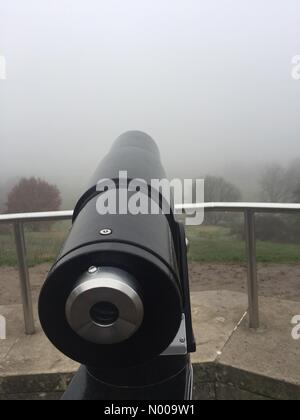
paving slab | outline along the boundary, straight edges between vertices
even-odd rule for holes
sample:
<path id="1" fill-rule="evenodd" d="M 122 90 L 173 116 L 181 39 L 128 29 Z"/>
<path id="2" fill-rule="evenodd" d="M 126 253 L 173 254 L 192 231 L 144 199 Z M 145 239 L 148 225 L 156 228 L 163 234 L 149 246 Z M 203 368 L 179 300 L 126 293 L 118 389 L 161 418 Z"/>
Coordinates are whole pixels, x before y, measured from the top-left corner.
<path id="1" fill-rule="evenodd" d="M 226 346 L 222 355 L 219 359 L 221 363 L 242 369 L 266 376 L 271 376 L 275 379 L 282 380 L 288 378 L 290 383 L 300 384 L 300 340 L 293 339 L 292 334 L 293 326 L 291 322 L 293 317 L 300 314 L 300 303 L 296 302 L 271 298 L 260 298 L 260 309 L 261 327 L 258 331 L 248 330 L 248 319 L 244 320 L 237 331 L 232 336 Z"/>
<path id="2" fill-rule="evenodd" d="M 260 382 L 261 393 L 265 395 L 271 392 L 276 398 L 285 399 L 289 396 L 300 399 L 300 340 L 293 339 L 292 334 L 292 330 L 294 327 L 291 322 L 294 316 L 300 314 L 300 303 L 289 300 L 285 300 L 260 297 L 260 308 L 261 328 L 256 331 L 248 329 L 248 319 L 244 320 L 239 327 L 231 337 L 218 360 L 221 365 L 237 369 L 238 373 L 234 375 L 234 371 L 232 368 L 230 375 L 225 374 L 227 383 L 233 376 L 240 378 L 240 386 L 245 386 L 240 371 L 248 372 L 252 374 L 253 380 L 248 382 L 248 387 L 257 388 L 257 381 L 258 375 L 266 380 Z"/>
<path id="3" fill-rule="evenodd" d="M 247 297 L 243 292 L 225 291 L 192 292 L 192 307 L 196 339 L 198 347 L 193 359 L 195 378 L 195 398 L 200 399 L 300 399 L 300 341 L 293 340 L 291 333 L 292 329 L 291 318 L 300 313 L 300 302 L 270 298 L 260 298 L 262 328 L 256 332 L 248 329 L 247 308 Z M 24 331 L 23 313 L 21 305 L 0 306 L 0 314 L 7 318 L 7 340 L 0 340 L 0 399 L 58 399 L 79 366 L 65 357 L 49 343 L 40 327 L 35 309 L 37 332 L 32 336 L 25 336 Z"/>
<path id="4" fill-rule="evenodd" d="M 11 305 L 9 306 L 0 306 L 0 314 L 6 318 L 7 324 L 7 340 L 0 340 L 0 376 L 29 375 L 33 375 L 58 372 L 65 373 L 71 372 L 78 368 L 77 364 L 62 355 L 49 341 L 44 334 L 38 321 L 37 312 L 35 307 L 36 333 L 31 336 L 25 335 L 24 330 L 23 312 L 21 305 Z"/>
<path id="5" fill-rule="evenodd" d="M 231 337 L 235 329 L 239 323 L 246 314 L 247 310 L 247 297 L 244 293 L 225 291 L 217 291 L 195 292 L 191 295 L 193 323 L 197 346 L 197 351 L 193 356 L 193 363 L 203 363 L 214 362 L 218 356 L 222 353 L 226 344 Z"/>

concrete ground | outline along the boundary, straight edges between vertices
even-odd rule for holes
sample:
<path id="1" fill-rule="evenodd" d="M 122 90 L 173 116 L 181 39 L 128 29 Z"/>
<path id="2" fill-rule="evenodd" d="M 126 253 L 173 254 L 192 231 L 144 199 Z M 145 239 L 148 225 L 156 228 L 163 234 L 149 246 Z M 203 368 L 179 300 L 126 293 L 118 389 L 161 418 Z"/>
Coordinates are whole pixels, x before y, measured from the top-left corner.
<path id="1" fill-rule="evenodd" d="M 194 292 L 226 290 L 233 292 L 247 293 L 247 266 L 243 264 L 198 263 L 190 261 L 189 266 L 191 289 Z M 300 301 L 300 264 L 264 264 L 258 264 L 259 284 L 259 291 L 261 296 L 266 297 L 273 297 L 286 300 Z M 0 305 L 8 305 L 21 303 L 20 288 L 17 268 L 11 267 L 0 267 Z M 31 290 L 34 302 L 38 299 L 41 287 L 51 267 L 51 264 L 41 264 L 30 269 Z"/>
<path id="2" fill-rule="evenodd" d="M 198 348 L 193 357 L 195 376 L 195 399 L 300 399 L 300 341 L 292 338 L 292 318 L 296 315 L 300 315 L 300 302 L 268 297 L 261 297 L 261 328 L 258 332 L 249 330 L 247 324 L 247 299 L 244 293 L 226 290 L 216 291 L 192 292 L 194 327 Z M 21 304 L 0 306 L 0 314 L 7 318 L 7 340 L 0 340 L 0 399 L 57 399 L 66 387 L 73 373 L 78 368 L 77 364 L 65 358 L 47 341 L 37 321 L 37 333 L 33 336 L 25 336 Z"/>

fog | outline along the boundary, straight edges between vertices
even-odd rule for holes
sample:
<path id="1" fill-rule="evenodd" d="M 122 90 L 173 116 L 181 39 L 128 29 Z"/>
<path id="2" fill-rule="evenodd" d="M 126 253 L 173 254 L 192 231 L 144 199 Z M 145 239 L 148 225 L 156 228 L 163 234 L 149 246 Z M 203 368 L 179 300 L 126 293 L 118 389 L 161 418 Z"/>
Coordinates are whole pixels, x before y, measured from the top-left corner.
<path id="1" fill-rule="evenodd" d="M 300 53 L 300 0 L 108 0 L 0 0 L 0 54 L 6 58 L 6 80 L 0 80 L 0 187 L 21 176 L 38 176 L 57 183 L 66 196 L 75 194 L 84 186 L 97 163 L 107 151 L 112 141 L 121 133 L 130 129 L 146 131 L 158 142 L 167 171 L 172 176 L 199 177 L 208 173 L 224 175 L 243 189 L 245 197 L 249 199 L 257 177 L 266 163 L 275 162 L 285 165 L 299 156 L 300 124 L 300 80 L 292 79 L 292 58 Z"/>

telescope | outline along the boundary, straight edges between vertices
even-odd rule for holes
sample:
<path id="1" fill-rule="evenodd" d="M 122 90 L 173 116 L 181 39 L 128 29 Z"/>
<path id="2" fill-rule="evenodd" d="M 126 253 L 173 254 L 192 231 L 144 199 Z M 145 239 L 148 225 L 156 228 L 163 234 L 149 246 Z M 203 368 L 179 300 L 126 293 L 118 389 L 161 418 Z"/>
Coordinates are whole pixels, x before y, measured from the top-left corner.
<path id="1" fill-rule="evenodd" d="M 187 257 L 187 244 L 184 226 L 175 219 L 172 197 L 168 203 L 170 212 L 163 211 L 168 201 L 159 190 L 153 187 L 152 179 L 165 180 L 166 176 L 161 160 L 159 150 L 153 139 L 145 133 L 134 131 L 121 135 L 113 144 L 108 154 L 99 165 L 86 190 L 75 207 L 72 225 L 69 235 L 43 286 L 39 301 L 39 316 L 44 332 L 55 347 L 68 357 L 82 365 L 64 395 L 63 400 L 190 400 L 192 396 L 193 378 L 190 354 L 196 350 L 192 324 Z M 160 211 L 128 212 L 128 203 L 133 200 L 138 190 L 140 199 L 149 205 L 148 209 L 155 208 Z M 145 188 L 140 187 L 133 191 L 132 185 L 142 184 Z M 112 209 L 105 207 L 111 197 Z"/>

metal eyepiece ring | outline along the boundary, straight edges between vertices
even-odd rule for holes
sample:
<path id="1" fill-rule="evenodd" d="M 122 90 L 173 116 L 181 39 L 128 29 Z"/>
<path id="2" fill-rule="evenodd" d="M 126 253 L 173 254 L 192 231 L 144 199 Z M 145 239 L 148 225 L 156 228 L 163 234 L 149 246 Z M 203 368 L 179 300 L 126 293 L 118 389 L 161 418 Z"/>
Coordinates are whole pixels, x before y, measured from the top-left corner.
<path id="1" fill-rule="evenodd" d="M 142 323 L 144 315 L 144 309 L 142 301 L 136 290 L 135 279 L 128 273 L 122 270 L 111 267 L 105 267 L 84 274 L 75 288 L 71 293 L 66 304 L 66 314 L 67 320 L 74 332 L 87 341 L 97 344 L 114 344 L 119 343 L 128 339 L 138 330 Z"/>

